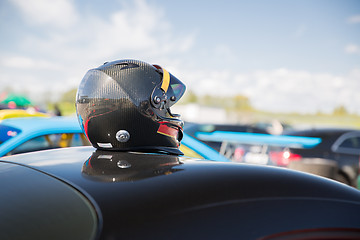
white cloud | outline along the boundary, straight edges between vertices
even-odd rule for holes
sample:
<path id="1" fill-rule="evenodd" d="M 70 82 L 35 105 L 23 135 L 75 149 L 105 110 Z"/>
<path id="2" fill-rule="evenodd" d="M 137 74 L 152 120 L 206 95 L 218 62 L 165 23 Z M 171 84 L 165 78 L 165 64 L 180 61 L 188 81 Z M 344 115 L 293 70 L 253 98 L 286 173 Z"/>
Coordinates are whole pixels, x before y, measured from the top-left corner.
<path id="1" fill-rule="evenodd" d="M 90 20 L 97 28 L 97 34 L 94 34 L 93 29 L 88 29 L 90 32 L 86 34 L 92 36 L 93 38 L 92 51 L 101 55 L 115 55 L 119 53 L 140 53 L 144 55 L 158 56 L 168 54 L 175 52 L 181 52 L 188 51 L 194 43 L 194 36 L 190 35 L 176 37 L 169 22 L 165 18 L 164 12 L 160 7 L 150 6 L 146 1 L 138 0 L 131 5 L 125 5 L 122 9 L 115 12 L 111 15 L 109 20 L 92 19 Z"/>
<path id="2" fill-rule="evenodd" d="M 128 3 L 120 2 L 119 8 L 102 18 L 98 15 L 92 14 L 77 16 L 83 20 L 75 22 L 66 29 L 48 29 L 44 36 L 35 35 L 25 36 L 23 42 L 23 48 L 27 49 L 36 49 L 36 54 L 42 54 L 52 58 L 60 59 L 69 63 L 74 61 L 79 62 L 85 59 L 89 62 L 106 61 L 122 58 L 141 56 L 142 60 L 146 56 L 150 58 L 155 58 L 170 54 L 187 52 L 193 45 L 196 37 L 192 34 L 177 36 L 171 25 L 165 17 L 164 12 L 161 8 L 149 5 L 145 0 L 136 0 Z"/>
<path id="3" fill-rule="evenodd" d="M 231 72 L 207 71 L 187 72 L 183 77 L 189 89 L 193 90 L 198 94 L 210 94 L 222 96 L 240 94 L 247 96 L 255 108 L 267 111 L 314 113 L 318 111 L 331 112 L 336 106 L 343 105 L 350 111 L 360 113 L 360 95 L 357 93 L 360 88 L 360 69 L 354 70 L 348 74 L 343 76 L 339 76 L 325 73 L 313 73 L 305 71 L 297 71 L 283 68 L 267 71 L 261 70 L 247 73 L 233 74 Z"/>
<path id="4" fill-rule="evenodd" d="M 348 23 L 360 23 L 360 15 L 356 15 L 352 16 L 347 19 Z"/>
<path id="5" fill-rule="evenodd" d="M 345 48 L 345 52 L 351 54 L 360 54 L 360 47 L 358 45 L 354 44 L 348 44 Z"/>
<path id="6" fill-rule="evenodd" d="M 17 55 L 9 54 L 0 57 L 0 77 L 2 86 L 11 86 L 15 89 L 26 89 L 40 99 L 42 93 L 49 91 L 55 95 L 77 86 L 81 79 L 89 68 L 95 67 L 106 61 L 127 58 L 137 58 L 146 61 L 163 65 L 176 76 L 187 84 L 188 88 L 200 94 L 230 95 L 241 94 L 247 95 L 255 107 L 263 110 L 314 112 L 318 110 L 329 111 L 339 104 L 344 104 L 349 110 L 360 112 L 360 96 L 357 92 L 360 87 L 360 70 L 355 70 L 347 75 L 339 76 L 301 71 L 296 71 L 284 68 L 241 73 L 236 68 L 232 71 L 214 66 L 209 69 L 200 69 L 205 65 L 199 66 L 191 62 L 185 62 L 179 55 L 188 54 L 196 42 L 196 34 L 179 35 L 170 23 L 165 11 L 161 7 L 150 5 L 146 0 L 126 1 L 119 1 L 121 5 L 104 17 L 89 12 L 83 13 L 77 12 L 73 1 L 52 0 L 54 1 L 38 0 L 26 1 L 12 0 L 24 15 L 27 22 L 47 27 L 39 36 L 34 32 L 29 35 L 19 36 L 19 44 L 15 47 Z M 215 49 L 209 49 L 215 59 L 221 59 L 232 60 L 237 57 L 229 46 L 219 44 Z M 346 47 L 345 51 L 349 53 L 359 53 L 359 46 L 353 44 Z M 300 37 L 306 30 L 306 26 L 300 26 L 295 34 Z"/>
<path id="7" fill-rule="evenodd" d="M 72 0 L 25 0 L 27 1 L 19 0 L 11 0 L 15 6 L 17 6 L 24 15 L 26 22 L 33 24 L 40 25 L 50 25 L 58 27 L 67 27 L 74 23 L 78 18 L 77 14 L 74 7 Z"/>
<path id="8" fill-rule="evenodd" d="M 51 91 L 58 95 L 70 88 L 76 87 L 88 69 L 99 66 L 106 61 L 128 58 L 135 58 L 150 62 L 171 64 L 179 61 L 172 56 L 191 50 L 196 37 L 192 34 L 178 36 L 164 14 L 162 7 L 150 5 L 146 0 L 139 0 L 127 2 L 120 1 L 119 6 L 103 17 L 93 12 L 77 12 L 73 1 L 64 1 L 58 0 L 52 1 L 40 0 L 27 1 L 13 0 L 25 19 L 25 28 L 28 23 L 44 26 L 43 30 L 39 36 L 37 31 L 29 32 L 17 38 L 19 42 L 16 48 L 16 54 L 8 53 L 0 58 L 0 79 L 3 87 L 10 86 L 16 90 L 26 89 L 29 93 L 34 92 L 37 97 L 41 97 L 41 92 Z"/>
<path id="9" fill-rule="evenodd" d="M 11 57 L 1 58 L 0 60 L 0 64 L 4 67 L 12 68 L 20 70 L 21 69 L 36 69 L 59 70 L 59 65 L 53 63 L 46 60 L 40 60 L 32 58 L 21 56 L 9 56 Z"/>

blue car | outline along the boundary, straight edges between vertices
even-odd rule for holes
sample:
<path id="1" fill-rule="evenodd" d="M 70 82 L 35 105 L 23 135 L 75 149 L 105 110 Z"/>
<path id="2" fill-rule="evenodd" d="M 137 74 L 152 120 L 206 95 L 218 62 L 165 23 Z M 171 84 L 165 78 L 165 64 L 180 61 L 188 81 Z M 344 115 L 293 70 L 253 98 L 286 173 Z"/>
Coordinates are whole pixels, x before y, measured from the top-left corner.
<path id="1" fill-rule="evenodd" d="M 34 117 L 32 118 L 15 118 L 3 120 L 0 124 L 0 156 L 11 155 L 28 152 L 50 149 L 66 147 L 81 146 L 90 145 L 81 128 L 76 118 L 72 117 L 52 117 L 48 118 L 40 117 Z M 194 138 L 186 134 L 185 133 L 182 142 L 181 149 L 186 156 L 212 160 L 225 162 L 229 160 L 210 147 Z"/>
<path id="2" fill-rule="evenodd" d="M 64 117 L 35 117 L 33 118 L 15 118 L 3 120 L 0 124 L 0 156 L 11 155 L 22 153 L 56 148 L 76 146 L 90 145 L 90 144 L 82 132 L 80 127 L 76 118 Z"/>

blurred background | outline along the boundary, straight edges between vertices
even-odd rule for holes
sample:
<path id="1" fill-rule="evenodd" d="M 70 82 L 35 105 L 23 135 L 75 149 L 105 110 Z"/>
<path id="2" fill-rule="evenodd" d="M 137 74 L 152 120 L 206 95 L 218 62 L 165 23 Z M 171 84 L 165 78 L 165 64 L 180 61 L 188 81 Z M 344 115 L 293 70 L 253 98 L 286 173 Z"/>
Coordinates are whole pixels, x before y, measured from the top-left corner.
<path id="1" fill-rule="evenodd" d="M 219 1 L 111 0 L 107 1 L 63 0 L 1 0 L 0 5 L 0 100 L 2 108 L 34 108 L 39 111 L 71 115 L 75 113 L 74 99 L 78 85 L 88 69 L 96 67 L 107 61 L 122 59 L 137 59 L 163 66 L 187 85 L 188 91 L 174 111 L 181 113 L 186 121 L 221 123 L 255 123 L 262 124 L 278 122 L 299 126 L 347 126 L 360 129 L 360 0 L 327 0 L 267 1 L 263 0 L 245 1 Z"/>

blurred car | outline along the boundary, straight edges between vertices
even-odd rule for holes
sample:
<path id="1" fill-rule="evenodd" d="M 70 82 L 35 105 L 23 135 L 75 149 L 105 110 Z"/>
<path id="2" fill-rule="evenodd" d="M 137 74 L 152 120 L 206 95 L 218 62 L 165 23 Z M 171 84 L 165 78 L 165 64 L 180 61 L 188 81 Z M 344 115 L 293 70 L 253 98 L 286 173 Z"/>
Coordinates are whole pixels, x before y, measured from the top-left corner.
<path id="1" fill-rule="evenodd" d="M 317 176 L 282 168 L 274 168 L 265 166 L 207 161 L 199 161 L 178 156 L 155 153 L 100 151 L 90 147 L 72 147 L 17 155 L 0 158 L 0 205 L 1 212 L 0 239 L 265 239 L 360 239 L 360 192 L 354 188 Z"/>
<path id="2" fill-rule="evenodd" d="M 49 149 L 65 147 L 80 146 L 90 145 L 79 124 L 77 118 L 71 117 L 52 117 L 50 118 L 35 117 L 31 118 L 18 118 L 6 119 L 0 123 L 0 156 L 17 154 L 22 153 Z M 185 134 L 180 148 L 186 156 L 205 159 L 210 159 L 218 161 L 229 161 L 228 159 L 221 155 L 216 151 L 205 144 Z"/>
<path id="3" fill-rule="evenodd" d="M 201 124 L 190 122 L 189 123 L 185 123 L 184 131 L 189 135 L 195 138 L 197 138 L 196 134 L 199 132 L 213 132 L 217 131 L 236 132 L 254 133 L 258 133 L 269 134 L 269 132 L 263 128 L 261 128 L 248 124 L 250 125 L 244 124 L 243 125 L 237 124 Z M 220 152 L 221 144 L 221 142 L 217 141 L 211 141 L 203 140 L 204 139 L 200 140 L 217 151 Z"/>
<path id="4" fill-rule="evenodd" d="M 225 125 L 226 127 L 215 128 L 216 125 L 204 125 L 194 124 L 185 128 L 186 133 L 200 141 L 212 147 L 222 155 L 234 162 L 241 162 L 257 164 L 280 166 L 286 166 L 290 160 L 294 159 L 299 156 L 286 151 L 288 147 L 299 148 L 310 148 L 315 146 L 321 142 L 321 138 L 295 136 L 273 135 L 267 133 L 261 130 L 239 126 L 239 128 L 232 128 L 231 125 Z M 285 152 L 287 153 L 280 156 L 276 155 Z"/>
<path id="5" fill-rule="evenodd" d="M 283 131 L 291 130 L 293 127 L 290 125 L 279 121 L 279 120 L 273 119 L 275 120 L 264 122 L 256 122 L 251 125 L 257 128 L 267 130 L 265 131 L 271 134 L 278 135 L 283 133 Z"/>
<path id="6" fill-rule="evenodd" d="M 232 161 L 237 162 L 287 167 L 320 175 L 336 180 L 354 187 L 358 186 L 360 149 L 360 131 L 352 129 L 310 129 L 312 130 L 292 131 L 287 131 L 282 135 L 274 135 L 254 133 L 248 133 L 225 131 L 221 131 L 203 132 L 199 131 L 194 133 L 197 139 L 206 142 L 213 142 L 220 145 L 219 153 Z"/>
<path id="7" fill-rule="evenodd" d="M 22 109 L 2 109 L 4 110 L 0 110 L 0 121 L 5 119 L 12 118 L 33 117 L 49 117 L 49 114 L 33 111 L 29 111 Z"/>
<path id="8" fill-rule="evenodd" d="M 352 129 L 345 129 L 328 128 L 324 129 L 313 129 L 297 131 L 290 131 L 283 133 L 290 136 L 314 137 L 321 139 L 321 142 L 317 145 L 311 148 L 300 149 L 290 148 L 286 151 L 296 157 L 296 160 L 314 158 L 318 158 L 330 160 L 336 162 L 337 171 L 334 177 L 334 179 L 352 186 L 356 187 L 359 174 L 360 143 L 360 130 Z M 283 153 L 279 152 L 277 156 L 281 156 Z M 289 159 L 290 162 L 293 159 Z"/>
<path id="9" fill-rule="evenodd" d="M 230 162 L 230 160 L 206 144 L 196 139 L 185 133 L 184 132 L 183 137 L 183 138 L 181 142 L 180 149 L 184 154 L 185 156 L 195 158 L 205 159 L 224 162 Z"/>
<path id="10" fill-rule="evenodd" d="M 3 120 L 0 124 L 0 156 L 17 154 L 22 153 L 43 150 L 64 147 L 90 145 L 90 144 L 83 133 L 76 118 L 66 117 L 28 117 L 24 118 L 12 118 Z"/>

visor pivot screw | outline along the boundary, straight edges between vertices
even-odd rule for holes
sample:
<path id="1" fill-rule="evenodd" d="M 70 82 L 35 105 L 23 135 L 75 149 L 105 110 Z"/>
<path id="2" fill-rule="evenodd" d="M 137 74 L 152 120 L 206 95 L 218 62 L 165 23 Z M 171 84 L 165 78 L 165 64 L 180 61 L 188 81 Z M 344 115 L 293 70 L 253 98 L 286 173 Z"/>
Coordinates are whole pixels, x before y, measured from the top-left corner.
<path id="1" fill-rule="evenodd" d="M 116 139 L 120 142 L 127 142 L 130 138 L 130 134 L 125 130 L 119 130 L 116 134 Z"/>
<path id="2" fill-rule="evenodd" d="M 155 104 L 159 104 L 161 101 L 160 97 L 156 96 L 155 95 L 154 100 Z"/>
<path id="3" fill-rule="evenodd" d="M 175 96 L 171 96 L 170 100 L 173 101 L 177 100 L 176 99 L 176 97 Z"/>

